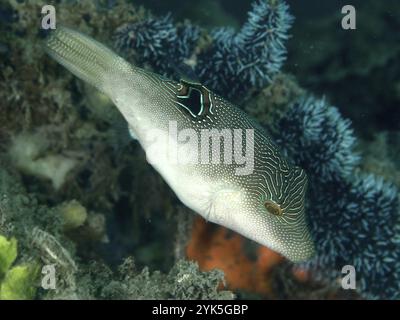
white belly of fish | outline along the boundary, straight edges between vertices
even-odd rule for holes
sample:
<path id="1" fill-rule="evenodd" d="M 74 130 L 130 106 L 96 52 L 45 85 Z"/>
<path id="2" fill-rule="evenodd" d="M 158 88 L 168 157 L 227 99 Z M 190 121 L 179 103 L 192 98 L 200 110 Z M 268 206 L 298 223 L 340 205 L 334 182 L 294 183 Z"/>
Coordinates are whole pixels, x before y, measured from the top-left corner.
<path id="1" fill-rule="evenodd" d="M 195 161 L 194 154 L 189 145 L 180 145 L 179 154 L 187 155 L 185 159 L 177 159 L 175 156 L 175 149 L 171 149 L 171 142 L 166 134 L 156 134 L 151 137 L 147 136 L 146 141 L 141 143 L 146 153 L 147 161 L 159 172 L 174 191 L 178 197 L 185 205 L 199 214 L 209 221 L 225 225 L 230 225 L 236 215 L 235 214 L 240 208 L 240 204 L 243 203 L 243 191 L 239 188 L 227 185 L 221 182 L 203 175 L 200 170 L 196 169 L 196 165 L 190 164 L 183 164 L 179 161 Z M 176 148 L 176 145 L 172 147 Z"/>

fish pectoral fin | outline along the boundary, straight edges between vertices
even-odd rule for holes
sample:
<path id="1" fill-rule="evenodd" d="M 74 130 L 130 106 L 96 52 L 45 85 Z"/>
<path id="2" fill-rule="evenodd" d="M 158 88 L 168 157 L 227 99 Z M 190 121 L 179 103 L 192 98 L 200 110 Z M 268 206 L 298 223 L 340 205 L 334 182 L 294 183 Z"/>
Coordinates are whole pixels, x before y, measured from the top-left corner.
<path id="1" fill-rule="evenodd" d="M 212 196 L 210 200 L 206 218 L 208 220 L 220 224 L 225 225 L 226 222 L 230 220 L 232 216 L 237 210 L 241 206 L 243 199 L 243 191 L 239 189 L 229 188 L 222 188 L 215 192 Z"/>

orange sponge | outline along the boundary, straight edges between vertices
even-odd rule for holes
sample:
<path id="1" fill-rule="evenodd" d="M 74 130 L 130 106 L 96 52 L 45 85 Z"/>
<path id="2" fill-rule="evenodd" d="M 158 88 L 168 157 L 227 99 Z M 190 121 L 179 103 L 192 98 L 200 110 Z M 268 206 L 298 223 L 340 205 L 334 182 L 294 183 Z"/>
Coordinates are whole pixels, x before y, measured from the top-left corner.
<path id="1" fill-rule="evenodd" d="M 200 269 L 207 271 L 216 268 L 224 271 L 228 289 L 234 290 L 238 289 L 267 296 L 272 296 L 270 281 L 270 270 L 285 259 L 281 255 L 265 247 L 261 246 L 257 247 L 257 255 L 256 259 L 252 259 L 246 255 L 244 248 L 245 241 L 249 241 L 240 235 L 220 226 L 216 227 L 213 223 L 208 223 L 200 217 L 196 217 L 191 236 L 186 252 L 189 259 L 195 260 L 199 263 Z"/>

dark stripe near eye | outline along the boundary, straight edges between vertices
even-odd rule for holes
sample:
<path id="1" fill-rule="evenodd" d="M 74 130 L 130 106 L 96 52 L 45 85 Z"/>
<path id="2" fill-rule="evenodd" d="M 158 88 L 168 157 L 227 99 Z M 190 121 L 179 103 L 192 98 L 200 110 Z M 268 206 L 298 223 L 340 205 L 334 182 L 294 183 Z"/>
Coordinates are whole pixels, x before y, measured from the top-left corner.
<path id="1" fill-rule="evenodd" d="M 179 103 L 186 108 L 190 112 L 192 116 L 196 117 L 201 115 L 204 107 L 203 104 L 202 94 L 198 89 L 194 88 L 188 88 L 188 90 L 184 90 L 183 94 L 178 95 L 177 98 L 178 103 Z"/>
<path id="2" fill-rule="evenodd" d="M 200 84 L 196 83 L 192 83 L 182 80 L 178 89 L 177 96 L 177 104 L 187 113 L 193 118 L 202 119 L 208 114 L 212 113 L 212 104 L 210 95 L 210 91 Z"/>

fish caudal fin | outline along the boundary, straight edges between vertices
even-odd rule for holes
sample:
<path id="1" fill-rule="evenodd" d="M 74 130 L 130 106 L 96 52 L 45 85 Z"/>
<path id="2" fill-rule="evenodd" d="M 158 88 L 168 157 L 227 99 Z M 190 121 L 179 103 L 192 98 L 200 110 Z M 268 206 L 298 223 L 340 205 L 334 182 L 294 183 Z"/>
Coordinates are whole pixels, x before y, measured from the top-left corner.
<path id="1" fill-rule="evenodd" d="M 68 28 L 59 26 L 53 31 L 51 31 L 45 42 L 45 48 L 48 54 L 78 77 L 101 90 L 104 90 L 104 82 L 107 77 L 110 77 L 111 73 L 116 70 L 128 70 L 130 67 L 129 63 L 105 46 L 93 39 L 81 33 Z"/>

